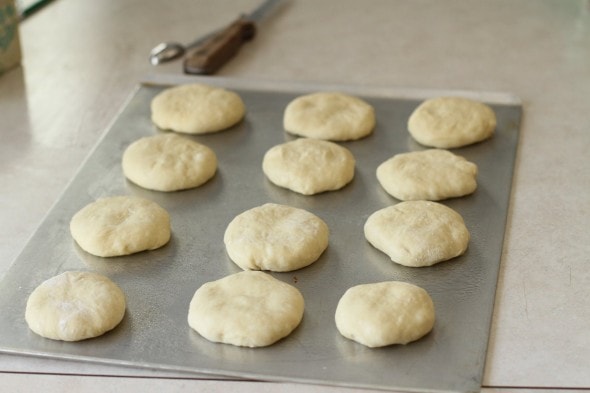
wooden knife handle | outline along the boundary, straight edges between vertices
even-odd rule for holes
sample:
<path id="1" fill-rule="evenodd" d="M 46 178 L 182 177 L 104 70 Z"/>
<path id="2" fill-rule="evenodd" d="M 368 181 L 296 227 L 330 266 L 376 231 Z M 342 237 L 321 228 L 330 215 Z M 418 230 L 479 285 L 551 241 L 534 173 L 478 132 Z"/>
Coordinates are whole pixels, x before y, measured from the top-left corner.
<path id="1" fill-rule="evenodd" d="M 256 28 L 254 23 L 242 17 L 241 17 L 197 47 L 190 49 L 184 62 L 184 72 L 188 74 L 212 74 L 216 71 L 234 56 L 239 50 L 242 45 L 253 38 L 256 32 Z"/>

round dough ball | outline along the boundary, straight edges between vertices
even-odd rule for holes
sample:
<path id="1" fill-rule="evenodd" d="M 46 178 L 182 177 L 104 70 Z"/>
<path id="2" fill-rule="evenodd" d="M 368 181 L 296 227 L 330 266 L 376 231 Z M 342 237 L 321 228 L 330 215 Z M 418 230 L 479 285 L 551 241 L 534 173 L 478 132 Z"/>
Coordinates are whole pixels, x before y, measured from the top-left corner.
<path id="1" fill-rule="evenodd" d="M 373 107 L 361 99 L 343 93 L 319 92 L 298 97 L 287 105 L 284 115 L 284 129 L 290 133 L 306 137 L 326 140 L 341 141 L 360 139 L 370 134 L 375 126 L 375 116 Z"/>
<path id="2" fill-rule="evenodd" d="M 450 97 L 442 97 L 427 100 L 420 104 L 411 115 L 408 122 L 408 129 L 413 138 L 422 145 L 440 148 L 456 148 L 482 141 L 492 136 L 496 127 L 496 117 L 494 111 L 488 106 L 482 103 L 464 98 Z"/>
<path id="3" fill-rule="evenodd" d="M 435 311 L 432 299 L 425 290 L 417 286 L 402 282 L 391 281 L 387 282 L 359 285 L 348 289 L 339 301 L 335 315 L 336 327 L 343 336 L 369 347 L 380 347 L 395 344 L 405 344 L 419 339 L 431 331 L 435 321 Z"/>
<path id="4" fill-rule="evenodd" d="M 73 238 L 83 250 L 97 256 L 106 257 L 126 255 L 146 250 L 153 250 L 166 244 L 170 238 L 170 221 L 168 213 L 156 203 L 143 198 L 128 196 L 114 196 L 100 199 L 87 205 L 75 214 L 70 223 L 70 231 Z"/>
<path id="5" fill-rule="evenodd" d="M 311 195 L 327 191 L 337 190 L 343 187 L 353 179 L 355 168 L 355 158 L 349 150 L 335 143 L 314 139 L 302 138 L 275 146 L 268 150 L 264 156 L 262 165 L 264 173 L 271 182 L 278 186 L 286 188 L 304 195 Z"/>
<path id="6" fill-rule="evenodd" d="M 377 211 L 368 218 L 364 227 L 365 237 L 373 246 L 386 254 L 395 262 L 402 265 L 413 267 L 429 266 L 461 255 L 466 251 L 470 236 L 462 217 L 452 209 L 437 202 L 423 201 L 406 201 Z"/>
<path id="7" fill-rule="evenodd" d="M 328 245 L 329 233 L 328 227 L 322 219 L 305 210 L 283 205 L 268 203 L 241 213 L 232 220 L 225 231 L 224 240 L 227 252 L 232 260 L 244 270 L 267 270 L 281 272 L 296 270 L 309 265 L 317 260 Z"/>
<path id="8" fill-rule="evenodd" d="M 299 324 L 303 316 L 304 306 L 304 300 L 299 290 L 292 286 L 276 279 L 266 273 L 258 271 L 244 271 L 203 285 L 196 291 L 191 301 L 188 316 L 188 324 L 207 340 L 246 347 L 261 347 L 270 345 L 291 333 Z"/>
<path id="9" fill-rule="evenodd" d="M 56 340 L 71 341 L 77 341 L 99 336 L 116 327 L 124 317 L 126 305 L 125 297 L 121 289 L 107 277 L 95 273 L 69 271 L 49 279 L 42 283 L 31 293 L 26 305 L 25 318 L 30 329 L 40 336 Z"/>
<path id="10" fill-rule="evenodd" d="M 477 165 L 446 150 L 432 149 L 423 151 L 398 154 L 379 165 L 376 172 L 377 179 L 383 188 L 392 196 L 401 200 L 429 200 L 434 201 L 471 194 L 476 190 L 477 186 L 476 178 L 477 174 Z"/>
<path id="11" fill-rule="evenodd" d="M 175 134 L 160 134 L 139 139 L 128 146 L 123 155 L 122 166 L 125 176 L 134 183 L 144 188 L 159 191 L 174 191 L 197 187 L 203 184 L 215 174 L 217 166 L 217 159 L 215 154 L 209 147 Z"/>
<path id="12" fill-rule="evenodd" d="M 200 134 L 220 131 L 228 128 L 239 122 L 245 116 L 245 106 L 239 95 L 231 91 L 207 85 L 196 83 L 176 86 L 164 90 L 154 97 L 151 103 L 152 120 L 159 128 L 192 134 Z"/>

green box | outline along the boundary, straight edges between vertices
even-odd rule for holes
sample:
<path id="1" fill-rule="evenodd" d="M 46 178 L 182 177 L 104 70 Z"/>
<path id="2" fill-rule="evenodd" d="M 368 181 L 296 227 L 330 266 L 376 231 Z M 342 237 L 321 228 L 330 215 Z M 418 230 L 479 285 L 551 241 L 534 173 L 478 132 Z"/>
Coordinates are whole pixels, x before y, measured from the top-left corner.
<path id="1" fill-rule="evenodd" d="M 21 52 L 20 48 L 18 24 L 19 20 L 19 15 L 15 6 L 14 0 L 0 0 L 0 74 L 20 64 L 21 58 Z"/>

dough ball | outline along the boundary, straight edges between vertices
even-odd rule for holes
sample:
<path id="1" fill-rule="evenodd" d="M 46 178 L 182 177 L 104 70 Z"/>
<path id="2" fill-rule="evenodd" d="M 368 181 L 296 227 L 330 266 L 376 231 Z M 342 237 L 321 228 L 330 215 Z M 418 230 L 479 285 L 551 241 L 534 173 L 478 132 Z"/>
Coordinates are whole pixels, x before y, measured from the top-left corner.
<path id="1" fill-rule="evenodd" d="M 395 344 L 405 344 L 419 339 L 431 331 L 434 325 L 435 319 L 434 305 L 430 296 L 425 290 L 417 286 L 402 282 L 391 281 L 387 282 L 359 285 L 348 289 L 339 301 L 335 315 L 336 327 L 343 336 L 369 347 L 380 347 Z"/>
<path id="2" fill-rule="evenodd" d="M 83 250 L 97 256 L 106 257 L 126 255 L 146 250 L 153 250 L 166 244 L 170 238 L 170 221 L 168 213 L 156 203 L 143 198 L 128 196 L 114 196 L 100 199 L 84 207 L 74 215 L 70 223 L 70 231 L 73 238 Z"/>
<path id="3" fill-rule="evenodd" d="M 49 279 L 42 283 L 31 293 L 26 305 L 25 318 L 30 329 L 40 336 L 56 340 L 71 341 L 77 341 L 99 336 L 116 327 L 124 317 L 126 305 L 125 297 L 121 289 L 107 277 L 94 273 L 69 271 Z"/>
<path id="4" fill-rule="evenodd" d="M 304 195 L 311 195 L 327 191 L 337 190 L 343 187 L 353 179 L 355 170 L 355 158 L 349 150 L 333 142 L 302 138 L 275 146 L 267 151 L 263 159 L 263 172 L 271 182 L 278 186 L 286 188 Z"/>
<path id="5" fill-rule="evenodd" d="M 411 115 L 408 122 L 408 129 L 413 138 L 422 145 L 440 148 L 456 148 L 482 141 L 492 136 L 496 127 L 496 117 L 494 111 L 488 106 L 482 103 L 464 98 L 450 97 L 442 97 L 427 100 L 418 106 Z"/>
<path id="6" fill-rule="evenodd" d="M 395 262 L 402 265 L 414 267 L 429 266 L 461 255 L 466 251 L 470 236 L 461 215 L 450 208 L 437 202 L 423 201 L 406 201 L 377 211 L 370 216 L 366 222 L 364 228 L 365 237 L 373 246 L 386 254 Z"/>
<path id="7" fill-rule="evenodd" d="M 382 187 L 392 196 L 401 200 L 429 200 L 434 201 L 471 194 L 476 190 L 477 186 L 476 178 L 477 174 L 477 165 L 446 150 L 432 149 L 423 151 L 398 154 L 379 165 L 376 172 L 377 178 Z"/>
<path id="8" fill-rule="evenodd" d="M 123 155 L 122 162 L 123 171 L 126 177 L 134 183 L 144 188 L 159 191 L 174 191 L 197 187 L 203 184 L 215 174 L 217 166 L 217 159 L 215 153 L 208 147 L 189 139 L 173 134 L 160 134 L 139 139 L 128 146 Z"/>
<path id="9" fill-rule="evenodd" d="M 284 117 L 284 129 L 290 133 L 306 137 L 326 140 L 341 141 L 360 139 L 370 134 L 375 126 L 375 116 L 373 107 L 361 99 L 343 93 L 320 92 L 298 97 L 289 103 L 285 110 Z"/>
<path id="10" fill-rule="evenodd" d="M 191 301 L 188 316 L 188 324 L 207 340 L 246 347 L 261 347 L 270 345 L 291 333 L 299 324 L 303 316 L 304 306 L 304 300 L 299 290 L 292 286 L 276 279 L 266 273 L 258 271 L 244 271 L 203 285 L 196 291 Z"/>
<path id="11" fill-rule="evenodd" d="M 196 83 L 177 86 L 166 89 L 155 96 L 151 103 L 152 120 L 159 128 L 192 134 L 200 134 L 220 131 L 228 128 L 239 122 L 245 116 L 245 106 L 239 95 L 231 91 L 211 86 Z"/>
<path id="12" fill-rule="evenodd" d="M 244 270 L 267 270 L 281 272 L 292 271 L 309 265 L 317 260 L 328 245 L 329 233 L 328 226 L 320 218 L 305 210 L 283 205 L 268 203 L 241 213 L 232 220 L 225 231 L 224 240 L 227 252 L 232 260 Z"/>

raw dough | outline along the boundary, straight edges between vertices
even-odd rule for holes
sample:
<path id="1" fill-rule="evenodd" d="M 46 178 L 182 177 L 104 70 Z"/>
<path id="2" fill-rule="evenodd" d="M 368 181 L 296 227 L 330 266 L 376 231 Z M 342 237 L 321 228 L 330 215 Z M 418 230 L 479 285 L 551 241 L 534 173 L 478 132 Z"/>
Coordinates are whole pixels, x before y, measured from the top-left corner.
<path id="1" fill-rule="evenodd" d="M 378 283 L 358 285 L 347 290 L 338 303 L 335 315 L 336 327 L 343 336 L 369 347 L 380 347 L 395 344 L 405 344 L 419 339 L 431 331 L 434 325 L 435 319 L 434 305 L 430 296 L 425 290 L 417 286 L 402 282 L 391 281 Z"/>
<path id="2" fill-rule="evenodd" d="M 366 239 L 376 248 L 388 255 L 393 261 L 402 265 L 414 267 L 429 266 L 461 255 L 466 251 L 470 236 L 468 231 L 460 214 L 448 207 L 437 202 L 423 201 L 406 201 L 380 210 L 372 214 L 365 223 L 364 230 Z"/>
<path id="3" fill-rule="evenodd" d="M 68 341 L 77 341 L 99 336 L 116 327 L 123 318 L 126 306 L 125 297 L 121 289 L 107 277 L 95 273 L 69 271 L 49 279 L 38 286 L 31 294 L 26 304 L 25 319 L 30 329 L 39 335 L 50 339 Z"/>
<path id="4" fill-rule="evenodd" d="M 267 270 L 281 272 L 292 271 L 309 265 L 317 260 L 328 245 L 329 233 L 328 226 L 317 216 L 303 209 L 270 203 L 242 212 L 232 220 L 225 231 L 224 240 L 227 252 L 232 260 L 244 270 Z"/>
<path id="5" fill-rule="evenodd" d="M 181 85 L 166 89 L 153 98 L 151 104 L 152 120 L 160 129 L 167 129 L 179 132 L 194 134 L 199 134 L 220 131 L 228 128 L 239 122 L 245 116 L 245 106 L 239 95 L 231 91 L 203 84 L 193 84 Z"/>
<path id="6" fill-rule="evenodd" d="M 74 215 L 70 223 L 70 231 L 74 239 L 82 249 L 94 255 L 102 257 L 120 256 L 158 248 L 166 244 L 170 238 L 170 221 L 168 213 L 156 203 L 143 198 L 128 196 L 114 196 L 100 199 L 84 207 Z"/>
<path id="7" fill-rule="evenodd" d="M 265 153 L 263 160 L 263 171 L 270 181 L 276 185 L 306 195 L 312 195 L 326 191 L 337 190 L 343 187 L 353 179 L 355 168 L 355 158 L 349 150 L 333 142 L 314 139 L 301 138 L 272 147 Z"/>
<path id="8" fill-rule="evenodd" d="M 276 279 L 266 273 L 258 271 L 244 271 L 203 285 L 196 291 L 191 301 L 188 316 L 188 324 L 201 335 L 210 341 L 248 347 L 258 347 L 267 346 L 290 334 L 299 324 L 303 316 L 304 306 L 304 300 L 299 290 L 292 286 Z"/>
<path id="9" fill-rule="evenodd" d="M 361 99 L 346 94 L 334 92 L 319 92 L 298 97 L 289 103 L 285 110 L 284 117 L 284 129 L 290 133 L 307 137 L 335 141 L 355 140 L 369 135 L 375 127 L 375 116 L 373 107 Z"/>
<path id="10" fill-rule="evenodd" d="M 442 97 L 427 100 L 418 106 L 411 115 L 408 122 L 408 129 L 413 138 L 422 145 L 440 148 L 456 148 L 482 141 L 492 136 L 496 127 L 496 117 L 494 111 L 488 106 L 482 103 L 464 98 L 452 97 Z"/>
<path id="11" fill-rule="evenodd" d="M 434 201 L 471 194 L 476 190 L 477 186 L 476 178 L 477 174 L 477 165 L 446 150 L 432 149 L 428 150 L 398 154 L 379 165 L 376 172 L 377 178 L 383 188 L 392 196 L 401 200 L 429 200 Z"/>
<path id="12" fill-rule="evenodd" d="M 123 155 L 122 166 L 125 176 L 134 183 L 144 188 L 160 191 L 174 191 L 197 187 L 209 180 L 216 173 L 217 161 L 215 153 L 208 147 L 187 138 L 170 133 L 141 138 L 128 146 Z"/>

